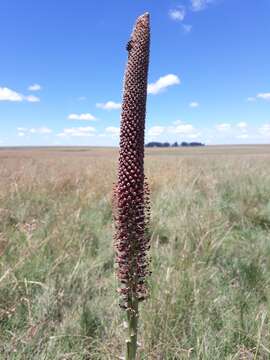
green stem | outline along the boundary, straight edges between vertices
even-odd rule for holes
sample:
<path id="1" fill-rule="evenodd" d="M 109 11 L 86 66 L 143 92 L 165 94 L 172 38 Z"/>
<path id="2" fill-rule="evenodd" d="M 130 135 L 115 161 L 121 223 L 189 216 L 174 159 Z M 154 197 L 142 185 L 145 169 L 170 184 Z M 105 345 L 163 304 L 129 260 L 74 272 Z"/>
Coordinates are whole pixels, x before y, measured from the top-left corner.
<path id="1" fill-rule="evenodd" d="M 126 341 L 126 355 L 125 360 L 136 360 L 137 343 L 137 339 L 138 317 L 138 300 L 135 296 L 129 298 L 128 305 L 127 313 L 128 329 L 128 337 Z"/>

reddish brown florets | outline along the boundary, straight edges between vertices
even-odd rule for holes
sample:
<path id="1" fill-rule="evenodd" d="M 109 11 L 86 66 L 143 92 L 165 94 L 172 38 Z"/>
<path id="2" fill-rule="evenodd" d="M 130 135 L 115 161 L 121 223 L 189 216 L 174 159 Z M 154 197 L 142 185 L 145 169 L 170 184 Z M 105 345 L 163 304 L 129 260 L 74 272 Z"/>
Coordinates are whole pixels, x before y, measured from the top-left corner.
<path id="1" fill-rule="evenodd" d="M 145 280 L 149 272 L 149 262 L 147 254 L 149 247 L 149 238 L 147 232 L 147 227 L 149 216 L 149 190 L 144 178 L 144 135 L 146 106 L 150 35 L 149 22 L 149 15 L 145 14 L 137 19 L 130 41 L 127 46 L 128 54 L 128 62 L 125 77 L 121 122 L 118 179 L 114 194 L 115 202 L 115 221 L 116 227 L 115 242 L 118 267 L 117 274 L 121 284 L 120 292 L 124 301 L 122 305 L 125 307 L 130 296 L 134 296 L 139 300 L 143 300 L 147 295 Z"/>

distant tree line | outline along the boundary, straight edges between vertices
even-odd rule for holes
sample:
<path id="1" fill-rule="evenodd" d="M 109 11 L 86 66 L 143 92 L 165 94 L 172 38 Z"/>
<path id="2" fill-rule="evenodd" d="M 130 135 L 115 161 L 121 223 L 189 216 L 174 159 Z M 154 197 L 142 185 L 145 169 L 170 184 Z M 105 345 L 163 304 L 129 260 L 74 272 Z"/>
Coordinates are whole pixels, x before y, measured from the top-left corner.
<path id="1" fill-rule="evenodd" d="M 179 144 L 177 143 L 179 142 L 175 142 L 171 144 L 168 142 L 163 142 L 165 143 L 159 142 L 150 142 L 145 145 L 145 147 L 181 147 L 193 147 L 200 146 L 204 146 L 206 145 L 200 142 L 186 142 L 184 141 Z"/>

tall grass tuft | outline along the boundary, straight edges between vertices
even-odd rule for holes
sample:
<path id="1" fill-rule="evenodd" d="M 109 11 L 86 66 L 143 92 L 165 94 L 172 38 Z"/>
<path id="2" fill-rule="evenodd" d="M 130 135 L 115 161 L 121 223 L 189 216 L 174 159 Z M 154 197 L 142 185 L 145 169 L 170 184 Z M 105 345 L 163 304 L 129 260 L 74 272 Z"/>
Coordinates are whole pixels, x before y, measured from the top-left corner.
<path id="1" fill-rule="evenodd" d="M 118 175 L 118 182 L 115 189 L 115 221 L 116 227 L 115 242 L 118 268 L 117 273 L 120 284 L 119 292 L 121 296 L 120 305 L 127 312 L 128 333 L 126 355 L 126 360 L 135 360 L 137 348 L 138 308 L 138 303 L 147 297 L 146 279 L 149 274 L 149 261 L 147 253 L 149 249 L 149 238 L 146 231 L 149 215 L 149 193 L 144 174 L 144 138 L 148 72 L 150 36 L 149 21 L 149 14 L 147 13 L 137 19 L 132 35 L 127 47 L 128 53 L 128 62 L 125 76 L 120 139 L 120 149 Z"/>

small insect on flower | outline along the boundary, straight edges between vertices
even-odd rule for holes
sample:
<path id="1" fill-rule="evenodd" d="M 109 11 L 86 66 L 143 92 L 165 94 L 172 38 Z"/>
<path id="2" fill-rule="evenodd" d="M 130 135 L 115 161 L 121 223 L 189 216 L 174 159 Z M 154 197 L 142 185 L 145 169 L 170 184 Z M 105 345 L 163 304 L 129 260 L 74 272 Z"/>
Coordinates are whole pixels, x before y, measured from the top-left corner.
<path id="1" fill-rule="evenodd" d="M 132 49 L 132 40 L 129 40 L 126 46 L 126 50 L 129 51 Z"/>

